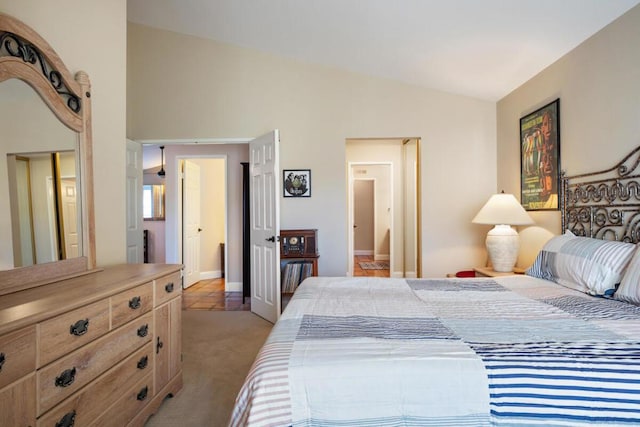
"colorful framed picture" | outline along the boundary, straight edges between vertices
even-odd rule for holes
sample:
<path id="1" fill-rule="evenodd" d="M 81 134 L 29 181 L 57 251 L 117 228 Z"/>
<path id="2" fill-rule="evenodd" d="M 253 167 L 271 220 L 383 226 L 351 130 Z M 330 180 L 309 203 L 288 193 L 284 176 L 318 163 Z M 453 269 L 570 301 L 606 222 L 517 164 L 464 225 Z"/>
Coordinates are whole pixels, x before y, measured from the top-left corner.
<path id="1" fill-rule="evenodd" d="M 311 171 L 308 169 L 303 169 L 301 170 L 283 170 L 283 197 L 311 197 Z"/>
<path id="2" fill-rule="evenodd" d="M 527 211 L 540 210 L 559 210 L 560 162 L 560 122 L 559 99 L 556 100 L 525 116 L 520 119 L 521 176 L 521 204 Z"/>

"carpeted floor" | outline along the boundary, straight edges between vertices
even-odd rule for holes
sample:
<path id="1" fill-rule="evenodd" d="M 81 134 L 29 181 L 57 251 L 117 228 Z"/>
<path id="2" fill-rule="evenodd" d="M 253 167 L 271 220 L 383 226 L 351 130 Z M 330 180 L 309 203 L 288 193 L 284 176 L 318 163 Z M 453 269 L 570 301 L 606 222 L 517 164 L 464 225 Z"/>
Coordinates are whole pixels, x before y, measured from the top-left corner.
<path id="1" fill-rule="evenodd" d="M 170 399 L 166 399 L 159 411 L 148 420 L 145 427 L 173 427 L 177 426 L 192 427 L 220 427 L 227 426 L 236 396 L 256 355 L 272 328 L 272 324 L 250 312 L 244 311 L 183 311 L 183 371 L 184 387 L 177 395 Z"/>
<path id="2" fill-rule="evenodd" d="M 359 262 L 360 267 L 364 270 L 376 270 L 389 269 L 389 263 L 387 262 Z"/>

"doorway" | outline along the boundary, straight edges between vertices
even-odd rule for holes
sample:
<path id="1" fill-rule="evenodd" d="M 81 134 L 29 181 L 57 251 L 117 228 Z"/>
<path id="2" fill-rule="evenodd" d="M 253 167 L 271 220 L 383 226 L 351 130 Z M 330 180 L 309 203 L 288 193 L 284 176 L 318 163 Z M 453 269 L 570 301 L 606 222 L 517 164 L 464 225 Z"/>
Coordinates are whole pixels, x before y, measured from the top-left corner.
<path id="1" fill-rule="evenodd" d="M 179 206 L 180 211 L 182 238 L 182 261 L 185 267 L 183 286 L 187 288 L 201 280 L 219 278 L 224 275 L 225 267 L 224 263 L 227 234 L 226 226 L 227 222 L 227 193 L 226 176 L 227 172 L 226 157 L 208 156 L 194 158 L 178 156 L 178 166 L 181 173 L 181 202 Z"/>
<path id="2" fill-rule="evenodd" d="M 366 139 L 346 139 L 346 153 L 348 180 L 347 222 L 349 231 L 348 242 L 348 275 L 355 275 L 359 263 L 353 258 L 358 255 L 355 244 L 355 232 L 358 226 L 354 216 L 355 202 L 354 196 L 359 181 L 375 178 L 375 187 L 376 211 L 374 232 L 376 241 L 373 251 L 373 262 L 383 262 L 388 259 L 390 277 L 421 277 L 420 228 L 420 138 L 396 138 L 382 139 L 370 138 Z M 386 238 L 389 250 L 385 253 L 381 249 Z M 388 177 L 383 174 L 384 167 L 388 172 Z M 388 223 L 383 222 L 388 218 Z"/>

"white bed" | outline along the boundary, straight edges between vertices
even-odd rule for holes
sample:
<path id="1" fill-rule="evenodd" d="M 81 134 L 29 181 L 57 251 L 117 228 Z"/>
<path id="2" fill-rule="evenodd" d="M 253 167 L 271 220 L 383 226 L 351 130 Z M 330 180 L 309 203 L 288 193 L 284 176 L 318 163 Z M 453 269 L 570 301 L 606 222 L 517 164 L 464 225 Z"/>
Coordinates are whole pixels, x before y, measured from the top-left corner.
<path id="1" fill-rule="evenodd" d="M 544 246 L 528 274 L 496 278 L 400 279 L 311 277 L 301 284 L 258 355 L 238 396 L 231 419 L 230 426 L 460 426 L 542 425 L 549 426 L 640 425 L 640 253 L 636 247 L 640 225 L 638 184 L 624 162 L 638 163 L 638 148 L 612 170 L 618 175 L 608 181 L 594 180 L 594 174 L 581 175 L 574 186 L 565 178 L 562 183 L 563 229 L 575 231 L 554 237 Z M 613 199 L 624 196 L 623 206 Z"/>

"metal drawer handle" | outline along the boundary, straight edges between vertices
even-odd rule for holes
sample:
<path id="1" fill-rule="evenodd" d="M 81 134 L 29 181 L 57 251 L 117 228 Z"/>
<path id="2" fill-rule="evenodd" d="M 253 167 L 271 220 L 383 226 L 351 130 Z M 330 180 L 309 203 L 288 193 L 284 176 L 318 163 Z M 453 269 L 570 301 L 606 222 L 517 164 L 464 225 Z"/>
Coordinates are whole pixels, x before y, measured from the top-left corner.
<path id="1" fill-rule="evenodd" d="M 74 382 L 76 373 L 76 368 L 74 367 L 75 368 L 65 370 L 60 376 L 55 379 L 55 386 L 60 387 L 68 387 Z"/>
<path id="2" fill-rule="evenodd" d="M 129 307 L 134 310 L 140 308 L 141 304 L 141 297 L 139 296 L 134 296 L 129 302 Z"/>
<path id="3" fill-rule="evenodd" d="M 60 420 L 60 421 L 55 424 L 55 427 L 70 427 L 74 426 L 76 414 L 75 410 L 72 411 L 64 415 Z"/>
<path id="4" fill-rule="evenodd" d="M 75 336 L 79 336 L 83 335 L 88 332 L 89 320 L 88 318 L 83 320 L 79 320 L 74 324 L 70 326 L 70 334 Z"/>
<path id="5" fill-rule="evenodd" d="M 6 360 L 5 354 L 4 353 L 0 353 L 0 372 L 2 371 L 2 367 L 4 364 Z"/>
<path id="6" fill-rule="evenodd" d="M 137 395 L 137 400 L 141 401 L 146 399 L 148 392 L 148 388 L 146 385 L 145 387 L 141 389 Z"/>
<path id="7" fill-rule="evenodd" d="M 163 342 L 160 341 L 160 337 L 157 337 L 156 352 L 156 354 L 159 354 L 160 350 L 163 346 Z"/>
<path id="8" fill-rule="evenodd" d="M 174 288 L 174 284 L 172 281 L 165 286 L 165 290 L 168 294 L 169 293 L 173 292 Z"/>
<path id="9" fill-rule="evenodd" d="M 148 324 L 146 324 L 142 326 L 137 330 L 137 335 L 140 337 L 146 337 L 148 333 Z"/>
<path id="10" fill-rule="evenodd" d="M 145 355 L 138 361 L 137 366 L 138 369 L 145 369 L 148 364 L 148 356 Z"/>

